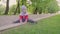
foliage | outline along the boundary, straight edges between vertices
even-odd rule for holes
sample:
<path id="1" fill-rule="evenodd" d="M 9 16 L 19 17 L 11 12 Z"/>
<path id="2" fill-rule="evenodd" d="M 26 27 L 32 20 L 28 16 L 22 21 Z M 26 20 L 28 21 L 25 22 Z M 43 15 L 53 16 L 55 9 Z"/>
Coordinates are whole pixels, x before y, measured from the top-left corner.
<path id="1" fill-rule="evenodd" d="M 20 0 L 19 4 L 20 2 L 20 10 L 21 12 L 21 8 L 22 4 L 26 5 L 27 9 L 28 9 L 28 13 L 34 14 L 33 13 L 37 14 L 38 11 L 40 14 L 43 13 L 54 13 L 58 11 L 59 9 L 58 5 L 56 0 L 30 0 L 32 3 L 30 6 L 28 2 L 27 4 L 27 0 Z M 10 9 L 8 13 L 11 14 L 13 14 L 16 9 L 15 9 L 17 5 L 16 3 L 16 6 L 14 6 L 10 7 Z M 19 14 L 19 12 L 15 12 L 18 14 Z M 18 4 L 18 0 L 16 0 L 17 2 Z"/>
<path id="2" fill-rule="evenodd" d="M 58 11 L 58 7 L 57 2 L 56 0 L 30 0 L 32 1 L 32 5 L 36 8 L 38 8 L 37 11 L 43 13 L 41 12 L 46 13 L 53 13 Z M 34 10 L 34 12 L 35 12 L 35 11 Z"/>
<path id="3" fill-rule="evenodd" d="M 5 10 L 5 6 L 1 5 L 0 6 L 0 15 L 2 15 L 3 14 Z"/>
<path id="4" fill-rule="evenodd" d="M 10 9 L 9 12 L 10 15 L 13 14 L 16 9 L 16 5 L 14 5 L 9 8 Z"/>

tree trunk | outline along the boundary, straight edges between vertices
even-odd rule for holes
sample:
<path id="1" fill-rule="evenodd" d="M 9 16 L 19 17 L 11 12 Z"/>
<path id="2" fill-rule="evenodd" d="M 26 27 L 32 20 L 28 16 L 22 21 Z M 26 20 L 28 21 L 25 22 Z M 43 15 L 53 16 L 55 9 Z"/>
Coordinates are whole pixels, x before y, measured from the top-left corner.
<path id="1" fill-rule="evenodd" d="M 17 7 L 16 9 L 13 15 L 16 15 L 17 11 Z"/>
<path id="2" fill-rule="evenodd" d="M 36 8 L 33 13 L 33 14 L 37 14 L 37 6 Z"/>
<path id="3" fill-rule="evenodd" d="M 20 0 L 18 0 L 18 15 L 20 12 Z"/>
<path id="4" fill-rule="evenodd" d="M 20 13 L 20 0 L 18 0 L 16 9 L 14 13 L 15 16 L 17 12 Z"/>
<path id="5" fill-rule="evenodd" d="M 4 15 L 7 15 L 9 11 L 9 0 L 7 0 L 6 5 L 6 9 Z"/>

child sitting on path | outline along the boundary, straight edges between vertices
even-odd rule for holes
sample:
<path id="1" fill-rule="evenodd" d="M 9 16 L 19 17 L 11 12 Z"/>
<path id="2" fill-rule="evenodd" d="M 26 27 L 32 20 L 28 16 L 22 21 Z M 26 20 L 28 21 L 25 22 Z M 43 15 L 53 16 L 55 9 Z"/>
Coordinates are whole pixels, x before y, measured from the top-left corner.
<path id="1" fill-rule="evenodd" d="M 22 10 L 19 16 L 19 20 L 18 20 L 13 23 L 20 23 L 18 22 L 23 23 L 24 22 L 25 23 L 29 22 L 30 23 L 35 23 L 37 22 L 33 20 L 28 18 L 27 7 L 24 5 L 22 5 L 21 10 Z"/>
<path id="2" fill-rule="evenodd" d="M 22 5 L 21 10 L 22 10 L 19 16 L 20 20 L 20 23 L 25 22 L 23 23 L 27 23 L 28 19 L 27 9 L 25 5 Z"/>

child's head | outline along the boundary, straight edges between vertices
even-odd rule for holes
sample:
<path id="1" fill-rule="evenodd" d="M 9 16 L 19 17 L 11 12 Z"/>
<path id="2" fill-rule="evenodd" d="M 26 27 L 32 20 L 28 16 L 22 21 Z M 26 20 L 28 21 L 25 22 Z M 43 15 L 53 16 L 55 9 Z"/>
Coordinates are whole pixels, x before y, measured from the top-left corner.
<path id="1" fill-rule="evenodd" d="M 22 5 L 22 10 L 26 10 L 27 9 L 25 5 Z"/>
<path id="2" fill-rule="evenodd" d="M 26 12 L 27 9 L 25 5 L 22 5 L 22 12 Z"/>

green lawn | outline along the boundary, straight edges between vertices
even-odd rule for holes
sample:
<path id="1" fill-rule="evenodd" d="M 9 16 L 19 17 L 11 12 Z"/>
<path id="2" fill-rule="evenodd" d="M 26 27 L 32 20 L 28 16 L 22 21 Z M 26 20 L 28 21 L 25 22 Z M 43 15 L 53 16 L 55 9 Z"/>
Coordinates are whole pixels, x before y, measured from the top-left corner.
<path id="1" fill-rule="evenodd" d="M 30 24 L 28 23 L 24 25 L 19 26 L 15 28 L 10 29 L 2 32 L 1 34 L 60 34 L 60 15 L 58 15 L 48 18 L 43 19 L 37 22 L 39 23 L 35 24 Z"/>

